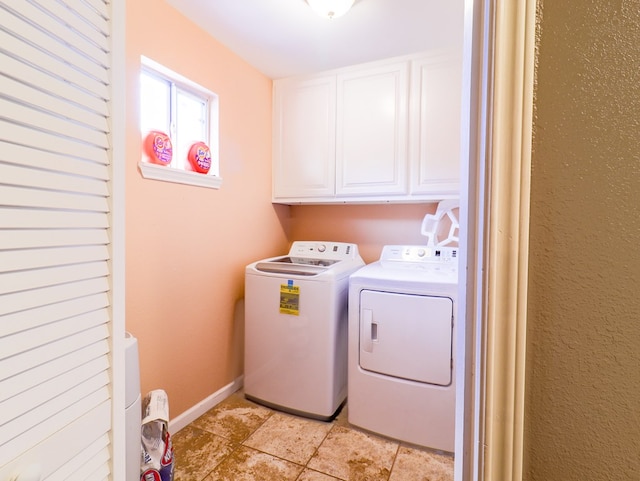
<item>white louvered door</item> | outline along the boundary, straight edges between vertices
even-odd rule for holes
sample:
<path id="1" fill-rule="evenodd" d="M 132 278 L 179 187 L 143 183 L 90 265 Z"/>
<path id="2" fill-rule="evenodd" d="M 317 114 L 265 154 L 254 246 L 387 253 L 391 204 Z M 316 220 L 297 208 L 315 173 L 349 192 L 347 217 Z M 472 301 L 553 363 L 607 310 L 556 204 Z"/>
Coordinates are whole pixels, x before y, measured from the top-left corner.
<path id="1" fill-rule="evenodd" d="M 0 480 L 6 480 L 18 470 L 38 462 L 43 480 L 93 480 L 112 479 L 112 393 L 110 245 L 110 110 L 110 2 L 106 0 L 0 0 Z"/>

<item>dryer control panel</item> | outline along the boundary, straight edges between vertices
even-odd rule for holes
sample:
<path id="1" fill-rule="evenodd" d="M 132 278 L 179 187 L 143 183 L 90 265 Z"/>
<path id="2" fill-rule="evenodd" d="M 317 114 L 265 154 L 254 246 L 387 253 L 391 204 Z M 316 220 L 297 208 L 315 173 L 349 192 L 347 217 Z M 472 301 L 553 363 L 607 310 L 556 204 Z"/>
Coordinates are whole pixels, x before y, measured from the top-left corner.
<path id="1" fill-rule="evenodd" d="M 427 263 L 450 264 L 457 264 L 458 251 L 458 247 L 441 247 L 414 245 L 388 245 L 383 247 L 380 259 L 382 261 L 416 262 Z"/>

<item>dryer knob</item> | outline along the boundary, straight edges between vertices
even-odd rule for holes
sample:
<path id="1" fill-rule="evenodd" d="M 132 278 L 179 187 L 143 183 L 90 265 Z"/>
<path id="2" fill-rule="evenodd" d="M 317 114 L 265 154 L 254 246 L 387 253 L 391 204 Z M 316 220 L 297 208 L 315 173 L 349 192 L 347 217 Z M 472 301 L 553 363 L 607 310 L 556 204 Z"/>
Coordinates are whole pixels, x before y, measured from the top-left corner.
<path id="1" fill-rule="evenodd" d="M 319 252 L 324 252 L 326 250 L 326 246 L 323 244 L 318 245 L 318 248 L 317 248 Z"/>
<path id="2" fill-rule="evenodd" d="M 418 257 L 424 257 L 426 252 L 424 249 L 419 249 L 417 252 Z"/>

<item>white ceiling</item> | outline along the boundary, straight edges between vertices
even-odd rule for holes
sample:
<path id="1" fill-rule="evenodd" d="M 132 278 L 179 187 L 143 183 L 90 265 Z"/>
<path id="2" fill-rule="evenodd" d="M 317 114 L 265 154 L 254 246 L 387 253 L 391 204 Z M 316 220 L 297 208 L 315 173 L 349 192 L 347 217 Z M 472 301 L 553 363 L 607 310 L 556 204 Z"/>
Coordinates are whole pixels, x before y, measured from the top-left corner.
<path id="1" fill-rule="evenodd" d="M 463 0 L 357 0 L 352 8 L 345 16 L 330 20 L 322 18 L 313 13 L 305 0 L 165 0 L 171 5 L 241 57 L 272 79 L 310 73 L 431 49 L 447 48 L 462 42 Z"/>

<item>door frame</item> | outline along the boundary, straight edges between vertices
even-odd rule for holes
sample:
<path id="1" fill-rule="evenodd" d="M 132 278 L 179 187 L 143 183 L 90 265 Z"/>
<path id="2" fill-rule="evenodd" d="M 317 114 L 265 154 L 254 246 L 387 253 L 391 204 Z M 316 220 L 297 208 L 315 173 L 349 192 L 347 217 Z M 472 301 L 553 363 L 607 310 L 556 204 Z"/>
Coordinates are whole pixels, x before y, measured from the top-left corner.
<path id="1" fill-rule="evenodd" d="M 126 407 L 125 322 L 125 212 L 126 132 L 126 59 L 125 49 L 126 0 L 111 0 L 111 76 L 110 80 L 111 98 L 109 125 L 111 138 L 110 169 L 111 194 L 110 199 L 110 239 L 111 318 L 111 352 L 112 380 L 111 384 L 112 402 L 112 431 L 111 444 L 112 480 L 126 479 L 127 431 L 125 411 Z"/>
<path id="2" fill-rule="evenodd" d="M 536 17 L 536 0 L 465 0 L 465 63 L 469 111 L 468 149 L 462 162 L 462 175 L 461 216 L 462 265 L 468 266 L 461 274 L 460 296 L 465 328 L 458 340 L 465 348 L 463 379 L 458 379 L 458 386 L 464 386 L 458 399 L 455 480 L 522 480 L 523 455 L 526 329 L 529 234 L 531 150 L 532 131 Z"/>

